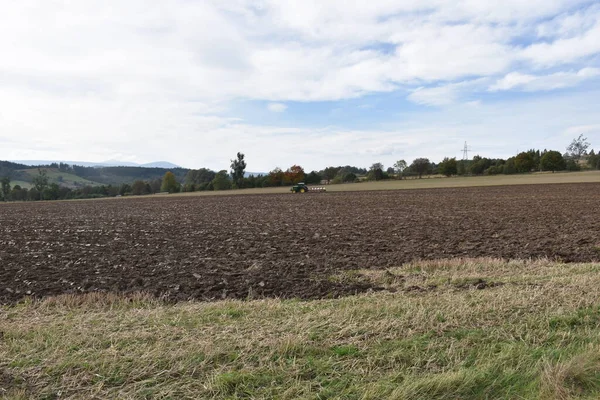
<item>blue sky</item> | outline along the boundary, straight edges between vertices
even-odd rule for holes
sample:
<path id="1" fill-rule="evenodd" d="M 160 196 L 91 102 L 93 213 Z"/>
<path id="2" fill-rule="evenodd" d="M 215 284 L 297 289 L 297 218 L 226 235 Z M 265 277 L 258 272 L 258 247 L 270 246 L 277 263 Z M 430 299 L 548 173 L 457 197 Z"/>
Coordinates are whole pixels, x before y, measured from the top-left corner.
<path id="1" fill-rule="evenodd" d="M 583 0 L 423 1 L 373 0 L 348 3 L 342 0 L 180 1 L 6 1 L 0 17 L 0 159 L 37 159 L 99 161 L 114 159 L 136 162 L 167 160 L 187 167 L 225 169 L 238 150 L 246 154 L 249 170 L 262 171 L 299 164 L 308 170 L 347 164 L 367 167 L 376 161 L 390 167 L 397 159 L 459 157 L 465 140 L 477 155 L 504 158 L 531 147 L 562 150 L 582 132 L 596 149 L 600 148 L 600 2 Z"/>

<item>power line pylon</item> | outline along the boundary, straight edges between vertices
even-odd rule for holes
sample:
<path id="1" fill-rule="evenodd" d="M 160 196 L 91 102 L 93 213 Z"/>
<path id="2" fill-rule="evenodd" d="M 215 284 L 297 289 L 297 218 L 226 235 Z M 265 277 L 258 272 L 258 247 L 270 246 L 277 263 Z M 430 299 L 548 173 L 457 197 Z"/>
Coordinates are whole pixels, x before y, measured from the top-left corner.
<path id="1" fill-rule="evenodd" d="M 471 150 L 468 146 L 466 141 L 465 140 L 463 151 L 463 156 L 462 160 L 464 161 L 468 161 L 468 154 Z"/>

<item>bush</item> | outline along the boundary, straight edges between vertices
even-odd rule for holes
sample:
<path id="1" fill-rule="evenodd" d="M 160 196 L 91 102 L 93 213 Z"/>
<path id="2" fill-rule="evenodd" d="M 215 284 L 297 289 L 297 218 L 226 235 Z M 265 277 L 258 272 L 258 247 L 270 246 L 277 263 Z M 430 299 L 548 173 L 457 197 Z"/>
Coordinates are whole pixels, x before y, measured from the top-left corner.
<path id="1" fill-rule="evenodd" d="M 571 159 L 566 162 L 566 169 L 573 172 L 576 171 L 580 171 L 581 169 L 580 165 L 575 161 L 576 160 Z"/>
<path id="2" fill-rule="evenodd" d="M 494 175 L 501 174 L 503 171 L 503 166 L 491 166 L 483 172 L 486 175 Z"/>
<path id="3" fill-rule="evenodd" d="M 344 182 L 353 182 L 357 181 L 357 176 L 353 173 L 349 173 L 345 175 L 343 179 Z"/>
<path id="4" fill-rule="evenodd" d="M 503 167 L 503 174 L 514 174 L 518 171 L 517 170 L 515 166 L 514 158 L 509 158 L 506 162 Z"/>

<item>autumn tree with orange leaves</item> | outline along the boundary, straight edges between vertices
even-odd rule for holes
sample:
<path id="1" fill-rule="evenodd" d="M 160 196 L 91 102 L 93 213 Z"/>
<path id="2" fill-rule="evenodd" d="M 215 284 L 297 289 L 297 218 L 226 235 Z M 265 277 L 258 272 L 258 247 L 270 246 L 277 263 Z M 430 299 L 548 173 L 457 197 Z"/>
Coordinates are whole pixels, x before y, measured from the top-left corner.
<path id="1" fill-rule="evenodd" d="M 284 182 L 287 184 L 296 184 L 305 180 L 305 173 L 302 167 L 297 165 L 293 165 L 293 166 L 287 169 L 284 174 Z"/>

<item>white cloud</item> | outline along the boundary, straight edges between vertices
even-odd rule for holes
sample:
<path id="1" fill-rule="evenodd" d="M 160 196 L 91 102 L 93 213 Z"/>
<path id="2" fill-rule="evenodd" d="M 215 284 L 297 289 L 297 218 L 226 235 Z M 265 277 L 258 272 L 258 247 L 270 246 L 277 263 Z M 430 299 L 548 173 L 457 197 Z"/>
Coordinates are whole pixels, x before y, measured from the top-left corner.
<path id="1" fill-rule="evenodd" d="M 593 125 L 583 125 L 571 126 L 564 130 L 564 135 L 568 137 L 575 137 L 581 134 L 595 134 L 597 137 L 600 136 L 600 124 Z M 600 143 L 596 143 L 595 142 L 596 146 L 600 146 Z"/>
<path id="2" fill-rule="evenodd" d="M 479 79 L 477 80 L 467 81 L 426 88 L 424 87 L 418 88 L 411 93 L 407 98 L 414 103 L 435 106 L 443 106 L 453 104 L 459 102 L 468 93 L 482 88 L 485 85 L 486 79 Z M 468 102 L 473 105 L 477 104 L 477 100 Z"/>
<path id="3" fill-rule="evenodd" d="M 408 99 L 419 105 L 442 106 L 427 118 L 445 118 L 450 111 L 469 119 L 455 104 L 469 104 L 471 114 L 487 113 L 489 108 L 476 97 L 493 83 L 493 90 L 535 91 L 574 86 L 598 76 L 600 46 L 600 7 L 587 0 L 423 1 L 359 0 L 350 8 L 345 0 L 262 0 L 175 0 L 169 3 L 140 0 L 83 0 L 75 2 L 4 2 L 0 20 L 0 158 L 59 158 L 105 160 L 115 154 L 139 162 L 167 159 L 189 166 L 207 165 L 216 168 L 238 150 L 248 149 L 254 159 L 265 160 L 257 169 L 288 161 L 301 152 L 277 150 L 289 146 L 301 149 L 306 164 L 318 167 L 329 157 L 342 163 L 357 162 L 371 163 L 374 155 L 425 153 L 425 143 L 435 140 L 438 148 L 446 143 L 437 132 L 442 132 L 461 142 L 460 134 L 411 114 L 400 131 L 386 129 L 397 120 L 395 99 L 388 104 L 372 99 L 382 117 L 368 132 L 353 128 L 350 118 L 344 128 L 329 128 L 329 121 L 312 121 L 312 113 L 297 114 L 302 107 L 285 108 L 285 102 L 329 102 L 385 93 L 391 97 L 408 93 Z M 295 129 L 240 122 L 235 106 L 240 102 L 256 100 L 273 112 L 287 111 L 276 118 L 294 117 Z M 590 117 L 587 121 L 571 121 L 571 126 L 600 124 Z M 480 125 L 477 132 L 489 131 L 489 125 Z M 557 121 L 552 129 L 565 128 Z M 165 143 L 175 143 L 174 149 L 166 148 Z M 580 120 L 588 117 L 576 111 Z"/>
<path id="4" fill-rule="evenodd" d="M 584 68 L 576 72 L 559 72 L 547 75 L 534 75 L 524 74 L 516 72 L 510 73 L 505 76 L 489 88 L 490 91 L 499 91 L 515 89 L 526 91 L 545 91 L 565 88 L 575 86 L 588 79 L 600 76 L 600 68 Z"/>
<path id="5" fill-rule="evenodd" d="M 278 113 L 283 112 L 287 109 L 287 105 L 286 105 L 282 103 L 270 103 L 267 105 L 267 109 L 272 112 L 276 112 Z"/>
<path id="6" fill-rule="evenodd" d="M 568 64 L 594 55 L 600 52 L 600 22 L 600 13 L 594 26 L 579 35 L 570 37 L 568 34 L 566 38 L 560 37 L 551 42 L 545 42 L 535 43 L 522 50 L 520 57 L 538 67 L 549 67 L 557 65 Z"/>

